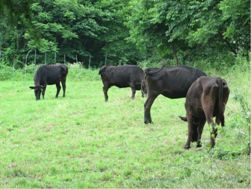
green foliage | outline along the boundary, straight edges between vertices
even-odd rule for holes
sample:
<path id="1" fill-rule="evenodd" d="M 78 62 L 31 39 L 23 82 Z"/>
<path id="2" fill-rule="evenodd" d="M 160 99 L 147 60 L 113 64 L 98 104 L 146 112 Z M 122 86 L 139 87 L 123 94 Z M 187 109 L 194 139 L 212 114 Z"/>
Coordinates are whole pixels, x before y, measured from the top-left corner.
<path id="1" fill-rule="evenodd" d="M 222 12 L 222 19 L 226 24 L 226 29 L 224 33 L 224 37 L 230 41 L 231 43 L 235 43 L 239 48 L 242 48 L 248 50 L 249 48 L 250 42 L 246 39 L 250 39 L 250 34 L 249 30 L 250 24 L 250 1 L 246 0 L 236 0 L 238 1 L 232 0 L 223 0 L 222 2 L 221 0 L 219 7 Z"/>
<path id="2" fill-rule="evenodd" d="M 197 62 L 204 62 L 213 67 L 219 67 L 214 63 L 221 59 L 225 62 L 221 66 L 228 67 L 233 65 L 235 57 L 239 55 L 248 57 L 250 32 L 249 27 L 250 21 L 249 0 L 204 0 L 200 1 L 196 0 L 187 1 L 165 0 L 99 0 L 75 1 L 68 0 L 18 1 L 0 1 L 2 18 L 0 22 L 0 59 L 16 67 L 22 67 L 26 64 L 37 63 L 80 62 L 86 67 L 99 67 L 104 64 L 136 64 L 143 61 L 152 62 L 154 66 L 160 62 L 165 62 L 169 65 L 176 64 L 186 64 L 191 65 Z M 9 25 L 8 16 L 13 17 L 13 13 L 17 13 L 15 25 Z M 23 14 L 20 11 L 20 7 L 24 8 Z M 37 54 L 32 53 L 36 50 Z"/>
<path id="3" fill-rule="evenodd" d="M 31 0 L 0 0 L 0 108 L 0 188 L 7 188 L 99 188 L 178 188 L 250 188 L 250 109 L 251 105 L 250 82 L 250 65 L 247 59 L 250 35 L 250 8 L 248 0 L 179 0 L 128 0 Z M 197 150 L 194 146 L 188 151 L 181 148 L 185 142 L 187 129 L 185 124 L 178 119 L 176 115 L 184 115 L 184 99 L 172 100 L 160 97 L 156 100 L 152 109 L 155 124 L 149 127 L 143 124 L 143 105 L 145 100 L 138 94 L 134 102 L 129 98 L 131 90 L 114 88 L 109 91 L 110 99 L 109 103 L 104 102 L 100 77 L 97 69 L 84 69 L 88 66 L 98 67 L 105 63 L 117 65 L 127 63 L 138 64 L 143 68 L 182 64 L 186 64 L 200 68 L 211 76 L 220 76 L 227 80 L 231 91 L 226 110 L 226 126 L 219 129 L 216 147 L 209 152 L 209 127 L 205 126 L 203 136 L 203 147 Z M 54 63 L 59 62 L 73 62 L 78 61 L 83 64 L 69 64 L 69 74 L 67 80 L 67 91 L 66 98 L 54 99 L 55 88 L 48 86 L 45 99 L 38 102 L 34 101 L 34 94 L 28 87 L 33 84 L 33 76 L 40 63 Z"/>
<path id="4" fill-rule="evenodd" d="M 76 65 L 68 65 L 69 69 L 69 78 L 70 76 L 72 80 L 80 81 L 85 80 L 90 80 L 94 81 L 96 80 L 100 80 L 100 75 L 98 74 L 98 70 L 96 69 L 86 69 L 81 66 L 83 65 L 79 65 L 75 64 Z"/>
<path id="5" fill-rule="evenodd" d="M 184 0 L 180 1 L 167 1 L 163 0 L 157 1 L 152 1 L 143 0 L 139 1 L 132 1 L 133 11 L 128 23 L 131 35 L 130 39 L 148 55 L 146 56 L 155 59 L 168 59 L 171 57 L 176 60 L 177 63 L 184 63 L 198 59 L 205 59 L 204 57 L 227 55 L 231 52 L 235 55 L 244 48 L 247 53 L 249 46 L 249 26 L 250 20 L 247 0 L 233 1 L 215 1 L 211 0 L 197 1 L 198 0 L 188 1 Z"/>
<path id="6" fill-rule="evenodd" d="M 40 65 L 36 65 L 32 64 L 24 67 L 25 68 L 19 69 L 17 69 L 4 64 L 5 63 L 0 63 L 0 81 L 10 80 L 12 81 L 27 80 L 32 81 L 34 77 L 34 74 Z M 69 72 L 69 76 L 71 79 L 76 81 L 89 80 L 95 81 L 96 80 L 100 80 L 100 77 L 97 69 L 86 69 L 80 64 L 73 64 L 75 65 L 68 64 Z"/>
<path id="7" fill-rule="evenodd" d="M 16 23 L 20 22 L 24 24 L 27 24 L 27 22 L 29 23 L 31 17 L 30 12 L 30 8 L 29 10 L 32 1 L 30 0 L 0 0 L 0 18 L 7 18 L 8 22 L 13 25 L 18 24 Z"/>
<path id="8" fill-rule="evenodd" d="M 38 62 L 44 62 L 47 57 L 46 62 L 54 62 L 55 57 L 50 57 L 49 54 L 57 53 L 57 62 L 63 62 L 65 57 L 67 62 L 81 62 L 87 67 L 91 56 L 91 66 L 95 67 L 99 66 L 105 62 L 111 64 L 118 64 L 130 62 L 135 64 L 139 55 L 133 44 L 126 39 L 129 37 L 129 31 L 124 23 L 127 17 L 126 15 L 130 13 L 127 7 L 128 1 L 82 1 L 58 0 L 56 1 L 46 0 L 44 1 L 34 1 L 30 4 L 29 11 L 32 15 L 30 22 L 31 28 L 21 23 L 16 23 L 17 27 L 7 26 L 7 19 L 0 22 L 6 31 L 0 31 L 0 44 L 2 51 L 2 59 L 7 59 L 8 64 L 12 65 L 15 60 L 25 62 L 26 56 L 30 50 L 37 50 L 37 57 L 32 53 L 29 60 L 36 58 Z M 13 35 L 5 35 L 7 30 L 13 31 Z M 8 48 L 11 48 L 12 52 L 8 54 Z M 46 58 L 42 54 L 44 53 L 48 54 Z"/>
<path id="9" fill-rule="evenodd" d="M 36 65 L 32 65 L 26 66 L 23 68 L 22 69 L 8 66 L 9 65 L 4 64 L 4 62 L 0 62 L 0 81 L 9 80 L 17 81 L 18 80 L 33 80 L 33 78 L 35 71 L 37 68 L 37 66 Z"/>

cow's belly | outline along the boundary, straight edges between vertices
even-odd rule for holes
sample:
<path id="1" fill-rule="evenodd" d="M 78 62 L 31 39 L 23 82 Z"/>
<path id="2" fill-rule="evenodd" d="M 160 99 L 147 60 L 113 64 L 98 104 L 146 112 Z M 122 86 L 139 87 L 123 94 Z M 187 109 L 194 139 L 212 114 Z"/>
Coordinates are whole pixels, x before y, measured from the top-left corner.
<path id="1" fill-rule="evenodd" d="M 135 84 L 135 89 L 137 90 L 141 90 L 141 84 Z"/>
<path id="2" fill-rule="evenodd" d="M 52 85 L 60 82 L 61 78 L 60 80 L 60 77 L 48 77 L 47 79 L 47 83 L 48 85 Z"/>
<path id="3" fill-rule="evenodd" d="M 184 98 L 186 95 L 187 94 L 183 91 L 163 91 L 161 94 L 166 97 L 173 99 L 180 98 Z"/>
<path id="4" fill-rule="evenodd" d="M 123 88 L 130 87 L 130 84 L 128 83 L 116 83 L 112 85 L 116 86 L 120 88 Z M 135 84 L 135 89 L 137 90 L 141 90 L 141 84 Z"/>
<path id="5" fill-rule="evenodd" d="M 117 87 L 122 88 L 129 87 L 129 84 L 127 83 L 114 83 L 113 85 Z"/>
<path id="6" fill-rule="evenodd" d="M 205 117 L 205 114 L 201 106 L 200 106 L 194 105 L 196 106 L 191 107 L 191 112 L 193 116 L 198 118 L 203 117 Z"/>
<path id="7" fill-rule="evenodd" d="M 56 84 L 56 82 L 47 82 L 47 85 L 52 85 Z"/>

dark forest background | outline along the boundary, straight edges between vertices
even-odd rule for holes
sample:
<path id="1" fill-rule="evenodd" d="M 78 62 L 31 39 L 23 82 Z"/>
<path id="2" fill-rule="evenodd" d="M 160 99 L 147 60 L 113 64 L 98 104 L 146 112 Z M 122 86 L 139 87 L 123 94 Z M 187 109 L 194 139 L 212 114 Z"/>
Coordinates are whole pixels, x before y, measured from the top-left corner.
<path id="1" fill-rule="evenodd" d="M 250 0 L 133 0 L 0 0 L 0 63 L 18 68 L 29 64 L 52 63 L 59 62 L 80 63 L 87 67 L 99 67 L 104 64 L 137 64 L 152 65 L 193 64 L 199 61 L 214 67 L 221 66 L 230 66 L 235 64 L 235 58 L 239 56 L 248 58 L 250 39 Z"/>

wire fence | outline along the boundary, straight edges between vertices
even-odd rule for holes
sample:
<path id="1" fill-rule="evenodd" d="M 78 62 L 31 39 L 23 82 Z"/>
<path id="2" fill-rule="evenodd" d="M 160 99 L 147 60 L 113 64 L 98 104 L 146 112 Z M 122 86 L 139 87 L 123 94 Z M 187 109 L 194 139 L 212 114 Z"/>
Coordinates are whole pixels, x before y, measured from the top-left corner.
<path id="1" fill-rule="evenodd" d="M 47 64 L 53 64 L 57 63 L 70 64 L 79 64 L 81 68 L 85 68 L 90 69 L 94 67 L 100 67 L 107 64 L 109 59 L 107 53 L 103 56 L 98 58 L 91 55 L 82 55 L 80 56 L 76 54 L 76 55 L 69 54 L 65 54 L 54 52 L 48 52 L 42 53 L 40 52 L 36 49 L 31 49 L 24 55 L 17 55 L 13 53 L 12 55 L 5 54 L 5 52 L 1 51 L 0 52 L 0 61 L 3 62 L 11 62 L 9 65 L 13 67 L 13 71 L 14 70 L 18 68 L 22 68 L 26 69 L 27 65 L 36 64 L 34 65 Z"/>

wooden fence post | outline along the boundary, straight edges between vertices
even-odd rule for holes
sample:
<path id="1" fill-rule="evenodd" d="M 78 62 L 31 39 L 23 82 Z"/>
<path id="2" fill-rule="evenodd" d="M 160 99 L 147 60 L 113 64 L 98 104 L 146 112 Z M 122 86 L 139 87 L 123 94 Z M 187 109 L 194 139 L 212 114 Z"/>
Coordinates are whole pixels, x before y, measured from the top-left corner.
<path id="1" fill-rule="evenodd" d="M 78 63 L 78 58 L 76 54 L 76 58 L 74 59 L 76 59 L 76 63 Z"/>
<path id="2" fill-rule="evenodd" d="M 105 65 L 107 65 L 107 52 L 105 55 Z"/>
<path id="3" fill-rule="evenodd" d="M 35 53 L 34 58 L 34 62 L 36 66 L 36 60 L 37 52 L 35 48 L 35 52 L 33 53 Z"/>
<path id="4" fill-rule="evenodd" d="M 55 50 L 54 55 L 54 60 L 56 64 L 57 60 L 56 61 L 57 57 L 57 54 Z"/>
<path id="5" fill-rule="evenodd" d="M 92 58 L 90 54 L 89 56 L 89 62 L 88 69 L 92 68 L 91 67 L 91 58 Z"/>
<path id="6" fill-rule="evenodd" d="M 47 60 L 46 62 L 47 57 L 47 53 L 45 51 L 45 61 L 44 59 L 45 63 L 46 64 L 47 64 Z"/>

